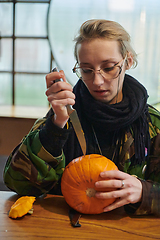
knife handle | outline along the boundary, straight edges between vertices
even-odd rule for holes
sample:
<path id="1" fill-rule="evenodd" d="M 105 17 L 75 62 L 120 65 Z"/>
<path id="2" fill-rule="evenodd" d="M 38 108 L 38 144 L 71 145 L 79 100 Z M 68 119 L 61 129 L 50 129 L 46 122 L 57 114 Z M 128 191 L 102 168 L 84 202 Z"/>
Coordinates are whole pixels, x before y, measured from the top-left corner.
<path id="1" fill-rule="evenodd" d="M 57 79 L 53 80 L 53 84 L 60 81 L 63 81 L 62 78 L 61 79 Z M 56 67 L 52 69 L 51 72 L 58 72 L 58 71 L 57 67 Z"/>
<path id="2" fill-rule="evenodd" d="M 67 107 L 66 105 L 67 110 L 69 116 L 74 110 L 72 106 L 71 105 L 67 105 Z M 62 77 L 61 79 L 57 79 L 53 80 L 53 84 L 60 81 L 63 81 Z M 55 68 L 53 68 L 51 72 L 58 72 L 58 70 L 56 66 Z"/>

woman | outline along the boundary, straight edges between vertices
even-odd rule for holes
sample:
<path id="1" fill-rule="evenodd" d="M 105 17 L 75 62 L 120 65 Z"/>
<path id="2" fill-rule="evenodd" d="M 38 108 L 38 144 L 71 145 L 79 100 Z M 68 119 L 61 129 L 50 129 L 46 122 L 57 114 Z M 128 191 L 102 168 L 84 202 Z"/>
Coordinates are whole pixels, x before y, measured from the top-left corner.
<path id="1" fill-rule="evenodd" d="M 76 39 L 75 50 L 76 64 L 73 70 L 80 78 L 74 88 L 67 82 L 63 71 L 50 73 L 46 77 L 47 90 L 46 93 L 48 100 L 52 107 L 46 117 L 37 121 L 30 132 L 13 152 L 8 159 L 4 172 L 4 181 L 9 188 L 18 193 L 24 195 L 39 195 L 46 192 L 50 192 L 60 194 L 60 180 L 64 167 L 73 159 L 83 154 L 75 134 L 67 112 L 66 105 L 70 104 L 76 109 L 80 119 L 87 143 L 87 154 L 96 153 L 102 154 L 113 161 L 118 167 L 119 171 L 102 172 L 103 181 L 96 182 L 96 187 L 103 188 L 113 188 L 114 190 L 110 192 L 96 192 L 96 198 L 116 198 L 116 201 L 109 206 L 104 208 L 104 212 L 112 210 L 121 206 L 125 206 L 126 211 L 130 213 L 141 214 L 153 214 L 160 215 L 160 211 L 158 202 L 160 190 L 160 163 L 158 146 L 159 142 L 160 117 L 158 111 L 147 105 L 147 91 L 137 80 L 126 74 L 126 70 L 137 65 L 136 53 L 132 48 L 130 44 L 130 37 L 123 27 L 116 22 L 104 20 L 89 20 L 82 24 L 78 35 Z M 64 80 L 54 83 L 54 80 L 61 78 Z M 111 180 L 105 181 L 106 177 Z"/>

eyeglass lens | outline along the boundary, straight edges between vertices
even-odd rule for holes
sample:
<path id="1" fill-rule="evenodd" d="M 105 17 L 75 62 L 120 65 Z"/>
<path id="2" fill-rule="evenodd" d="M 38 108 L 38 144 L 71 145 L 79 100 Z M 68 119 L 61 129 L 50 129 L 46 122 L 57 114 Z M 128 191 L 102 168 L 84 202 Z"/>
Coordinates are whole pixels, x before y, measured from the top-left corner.
<path id="1" fill-rule="evenodd" d="M 91 80 L 94 78 L 95 74 L 95 72 L 100 74 L 105 78 L 109 80 L 116 78 L 117 78 L 121 71 L 121 67 L 119 66 L 115 66 L 111 68 L 104 68 L 97 71 L 92 70 L 94 69 L 84 68 L 77 68 L 76 71 L 78 77 L 83 79 L 84 81 Z"/>

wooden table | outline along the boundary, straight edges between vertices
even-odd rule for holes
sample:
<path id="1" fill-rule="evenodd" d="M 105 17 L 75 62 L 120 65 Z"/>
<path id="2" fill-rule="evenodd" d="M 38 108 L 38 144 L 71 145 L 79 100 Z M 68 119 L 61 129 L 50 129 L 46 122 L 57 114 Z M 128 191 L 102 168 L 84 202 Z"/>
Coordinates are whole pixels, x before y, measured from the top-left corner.
<path id="1" fill-rule="evenodd" d="M 12 192 L 0 191 L 0 240 L 35 239 L 33 240 L 40 239 L 85 239 L 96 240 L 107 239 L 111 240 L 113 239 L 118 240 L 122 239 L 137 240 L 147 240 L 160 239 L 160 219 L 151 216 L 143 217 L 128 217 L 122 208 L 111 212 L 97 215 L 83 215 L 80 219 L 81 227 L 75 228 L 71 226 L 68 214 L 69 208 L 63 197 L 59 196 L 49 195 L 45 197 L 38 198 L 34 204 L 34 211 L 32 215 L 26 215 L 20 219 L 14 220 L 8 217 L 8 212 L 12 204 L 17 200 L 18 196 Z"/>

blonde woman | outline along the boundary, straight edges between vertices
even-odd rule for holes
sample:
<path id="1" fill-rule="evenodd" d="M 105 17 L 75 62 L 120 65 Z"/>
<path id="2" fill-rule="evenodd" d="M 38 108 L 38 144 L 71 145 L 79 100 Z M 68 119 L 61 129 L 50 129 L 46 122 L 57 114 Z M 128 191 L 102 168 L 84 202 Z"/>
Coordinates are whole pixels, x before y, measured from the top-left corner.
<path id="1" fill-rule="evenodd" d="M 78 75 L 78 81 L 74 88 L 67 82 L 63 71 L 50 73 L 46 77 L 47 89 L 46 94 L 51 105 L 51 109 L 45 118 L 38 120 L 33 127 L 31 131 L 19 146 L 15 149 L 8 159 L 4 172 L 4 180 L 7 186 L 14 191 L 22 195 L 31 194 L 36 196 L 48 192 L 59 194 L 61 193 L 60 184 L 60 180 L 64 167 L 73 159 L 83 154 L 75 134 L 66 109 L 66 105 L 70 104 L 76 109 L 82 125 L 87 144 L 87 154 L 97 153 L 105 156 L 113 161 L 117 166 L 119 171 L 102 172 L 103 181 L 96 182 L 96 187 L 103 188 L 113 188 L 114 190 L 110 192 L 105 191 L 96 193 L 96 198 L 116 198 L 115 202 L 104 208 L 104 212 L 112 210 L 119 207 L 124 206 L 128 213 L 141 214 L 153 214 L 160 215 L 159 199 L 160 191 L 160 152 L 158 148 L 159 143 L 160 116 L 158 111 L 147 104 L 148 95 L 146 89 L 135 79 L 131 76 L 126 74 L 127 70 L 137 65 L 137 57 L 135 52 L 131 46 L 129 35 L 121 25 L 116 22 L 96 19 L 97 20 L 89 20 L 83 23 L 75 40 L 75 55 L 76 63 L 72 71 Z M 54 80 L 61 78 L 64 80 L 53 84 Z M 104 180 L 109 177 L 108 181 Z"/>

